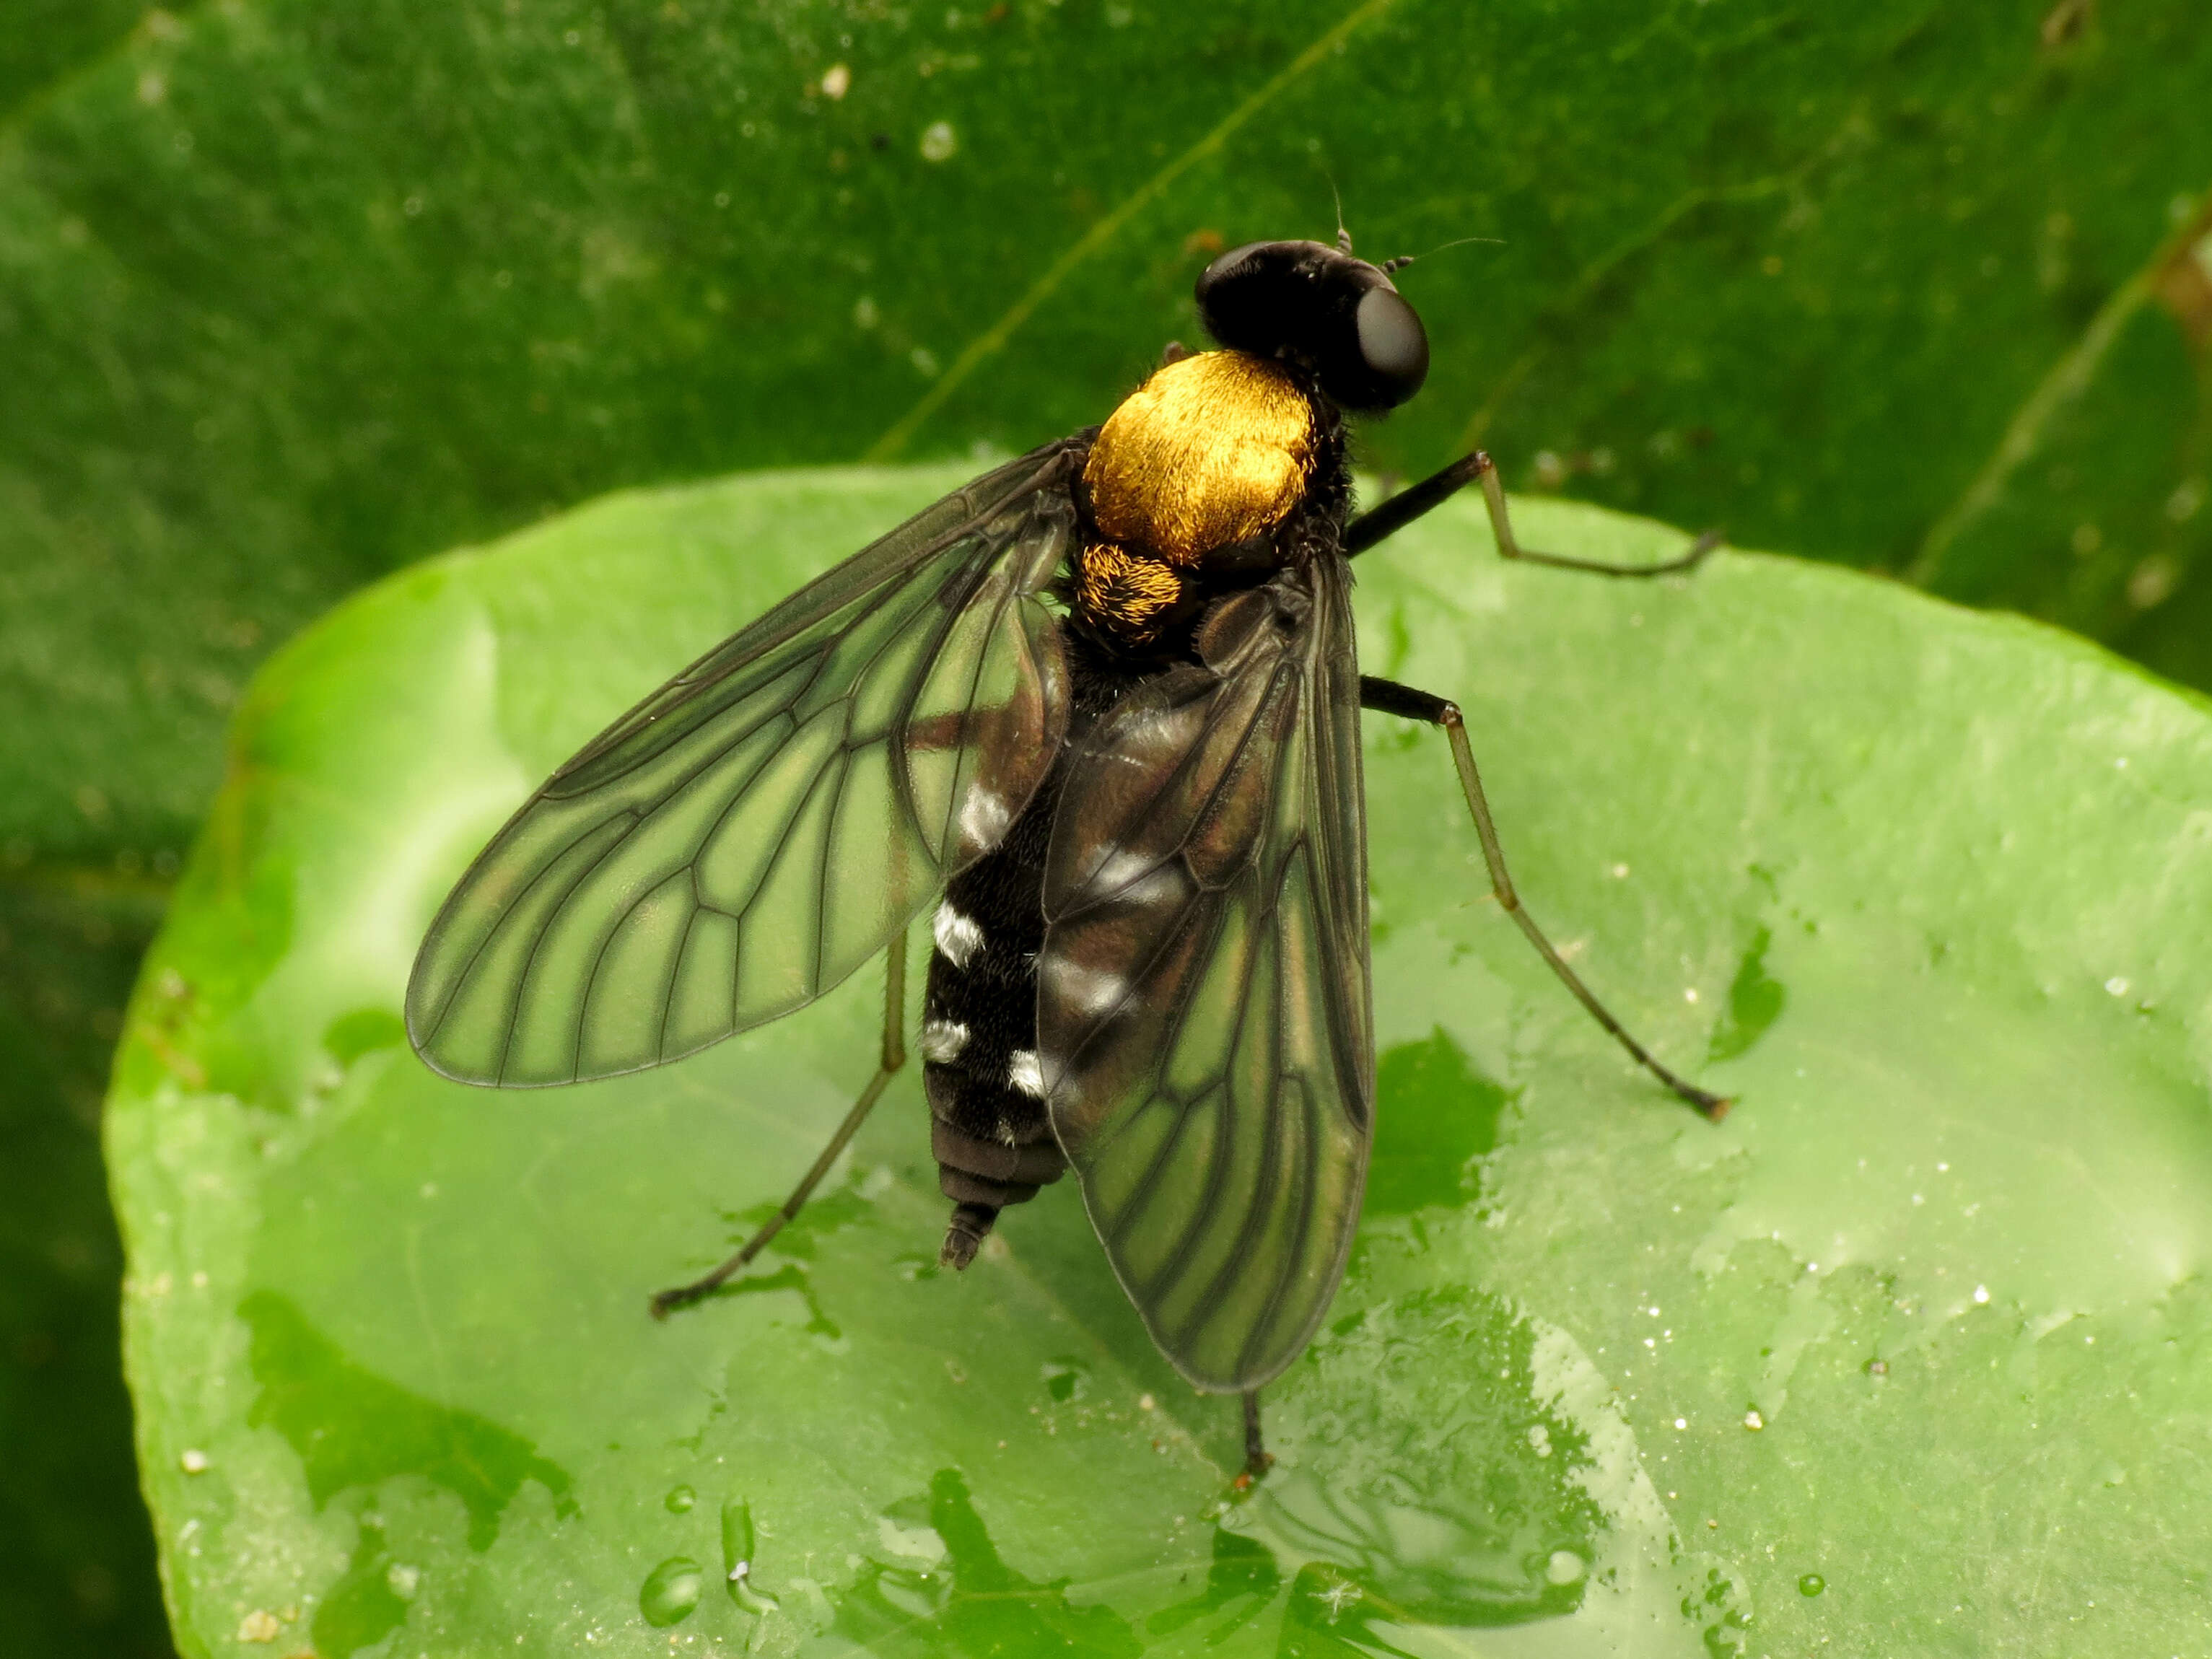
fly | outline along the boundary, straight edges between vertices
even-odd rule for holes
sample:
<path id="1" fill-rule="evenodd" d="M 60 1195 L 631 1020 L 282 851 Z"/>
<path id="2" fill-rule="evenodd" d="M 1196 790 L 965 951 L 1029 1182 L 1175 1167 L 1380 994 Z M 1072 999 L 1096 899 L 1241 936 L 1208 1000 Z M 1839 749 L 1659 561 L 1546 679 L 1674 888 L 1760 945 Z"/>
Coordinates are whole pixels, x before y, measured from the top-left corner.
<path id="1" fill-rule="evenodd" d="M 743 1268 L 806 1201 L 904 1063 L 906 929 L 935 907 L 918 1046 L 948 1219 L 940 1260 L 964 1269 L 1001 1215 L 1072 1169 L 1110 1265 L 1164 1356 L 1199 1389 L 1243 1397 L 1248 1478 L 1266 1468 L 1257 1395 L 1308 1343 L 1340 1280 L 1358 1212 L 1371 1139 L 1375 1082 L 1359 711 L 1376 709 L 1443 729 L 1497 899 L 1566 988 L 1642 1066 L 1711 1119 L 1729 1103 L 1674 1074 L 1622 1028 L 1550 943 L 1516 896 L 1458 708 L 1441 696 L 1358 672 L 1348 562 L 1470 483 L 1479 486 L 1504 556 L 1623 578 L 1692 568 L 1715 537 L 1657 566 L 1619 566 L 1522 549 L 1493 465 L 1480 451 L 1355 517 L 1345 420 L 1403 404 L 1425 381 L 1430 352 L 1421 321 L 1381 265 L 1360 259 L 1339 240 L 1256 242 L 1221 255 L 1197 280 L 1197 309 L 1219 349 L 1166 358 L 1105 422 L 988 472 L 834 568 L 688 667 L 568 761 L 527 801 L 461 878 L 426 937 L 407 991 L 410 1038 L 435 1071 L 476 1085 L 532 1088 L 608 1077 L 669 1062 L 807 1005 L 888 947 L 887 996 L 877 1073 L 778 1213 L 714 1273 L 653 1298 L 655 1316 L 700 1299 Z"/>

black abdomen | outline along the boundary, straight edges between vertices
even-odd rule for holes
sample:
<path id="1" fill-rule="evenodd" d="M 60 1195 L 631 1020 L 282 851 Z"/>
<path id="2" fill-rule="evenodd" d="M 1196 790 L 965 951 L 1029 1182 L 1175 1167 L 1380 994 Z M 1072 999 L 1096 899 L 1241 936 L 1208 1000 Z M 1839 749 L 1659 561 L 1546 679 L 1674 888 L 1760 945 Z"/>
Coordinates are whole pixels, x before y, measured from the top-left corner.
<path id="1" fill-rule="evenodd" d="M 940 1260 L 955 1268 L 966 1267 L 1003 1206 L 1025 1201 L 1065 1171 L 1065 1161 L 1047 1119 L 1036 1038 L 1036 963 L 1042 943 L 1042 880 L 1051 813 L 1050 789 L 1042 789 L 997 848 L 952 880 L 937 914 L 920 1045 L 941 1190 L 956 1203 Z"/>

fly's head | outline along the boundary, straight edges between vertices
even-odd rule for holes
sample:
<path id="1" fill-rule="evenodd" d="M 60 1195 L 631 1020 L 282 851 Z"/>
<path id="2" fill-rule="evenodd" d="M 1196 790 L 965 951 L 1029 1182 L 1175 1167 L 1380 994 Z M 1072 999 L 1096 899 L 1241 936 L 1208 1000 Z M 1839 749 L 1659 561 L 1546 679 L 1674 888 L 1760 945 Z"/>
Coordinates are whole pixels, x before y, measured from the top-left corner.
<path id="1" fill-rule="evenodd" d="M 1202 320 L 1215 340 L 1233 350 L 1297 364 L 1313 372 L 1327 396 L 1344 410 L 1367 414 L 1381 413 L 1410 400 L 1425 381 L 1430 353 L 1419 315 L 1391 283 L 1387 269 L 1358 258 L 1344 248 L 1314 241 L 1286 240 L 1250 243 L 1221 254 L 1199 277 L 1194 293 Z"/>

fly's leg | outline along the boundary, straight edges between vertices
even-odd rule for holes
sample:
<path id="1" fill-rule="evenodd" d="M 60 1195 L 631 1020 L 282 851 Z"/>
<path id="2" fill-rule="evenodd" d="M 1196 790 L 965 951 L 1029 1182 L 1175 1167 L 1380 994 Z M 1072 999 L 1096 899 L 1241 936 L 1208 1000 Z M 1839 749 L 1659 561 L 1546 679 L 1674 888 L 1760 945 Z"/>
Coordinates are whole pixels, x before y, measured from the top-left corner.
<path id="1" fill-rule="evenodd" d="M 1724 1116 L 1731 1102 L 1686 1082 L 1652 1056 L 1610 1013 L 1559 954 L 1520 902 L 1508 870 L 1459 709 L 1446 699 L 1377 677 L 1361 677 L 1362 707 L 1439 726 L 1444 731 L 1479 837 L 1495 896 L 1553 971 L 1590 1014 L 1638 1062 L 1680 1097 L 1714 1122 Z"/>
<path id="2" fill-rule="evenodd" d="M 1233 1484 L 1240 1491 L 1247 1490 L 1265 1474 L 1275 1460 L 1266 1449 L 1261 1428 L 1258 1390 L 1245 1391 L 1242 1396 L 1246 1459 L 1244 1466 Z"/>
<path id="3" fill-rule="evenodd" d="M 1504 493 L 1493 461 L 1479 450 L 1388 500 L 1348 525 L 1344 534 L 1342 552 L 1348 557 L 1364 551 L 1438 506 L 1469 483 L 1480 481 L 1499 554 L 1507 559 L 1616 577 L 1648 578 L 1694 568 L 1723 539 L 1718 531 L 1707 531 L 1678 557 L 1654 564 L 1627 564 L 1550 554 L 1521 547 L 1512 530 Z"/>
<path id="4" fill-rule="evenodd" d="M 702 1299 L 744 1267 L 799 1212 L 878 1103 L 894 1074 L 904 1065 L 903 1023 L 905 994 L 906 936 L 902 929 L 892 940 L 888 955 L 885 1006 L 878 1069 L 805 1176 L 771 1218 L 739 1249 L 704 1277 L 690 1284 L 656 1293 L 649 1308 L 654 1319 L 665 1319 L 669 1312 Z"/>

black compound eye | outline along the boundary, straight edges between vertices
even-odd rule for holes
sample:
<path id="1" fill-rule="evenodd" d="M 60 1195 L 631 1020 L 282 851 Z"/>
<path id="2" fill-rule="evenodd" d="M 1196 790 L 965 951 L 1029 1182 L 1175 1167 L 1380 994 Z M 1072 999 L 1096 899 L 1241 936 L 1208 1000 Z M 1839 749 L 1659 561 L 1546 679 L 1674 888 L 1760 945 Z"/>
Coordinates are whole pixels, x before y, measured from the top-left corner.
<path id="1" fill-rule="evenodd" d="M 1225 252 L 1211 261 L 1197 281 L 1196 292 L 1202 297 L 1232 274 L 1249 263 L 1256 245 L 1248 244 Z"/>
<path id="2" fill-rule="evenodd" d="M 1359 353 L 1382 403 L 1392 407 L 1406 401 L 1418 392 L 1425 378 L 1430 354 L 1424 328 L 1413 307 L 1394 290 L 1380 287 L 1369 289 L 1359 300 L 1354 316 Z"/>

